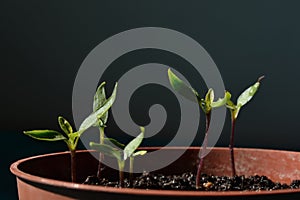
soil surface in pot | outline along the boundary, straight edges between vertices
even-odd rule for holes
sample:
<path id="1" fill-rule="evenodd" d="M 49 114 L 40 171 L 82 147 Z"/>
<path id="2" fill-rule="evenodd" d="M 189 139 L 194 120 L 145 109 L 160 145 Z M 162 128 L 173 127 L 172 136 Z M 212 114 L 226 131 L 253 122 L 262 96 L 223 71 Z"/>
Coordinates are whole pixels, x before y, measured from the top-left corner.
<path id="1" fill-rule="evenodd" d="M 195 180 L 196 176 L 191 172 L 178 175 L 168 175 L 149 173 L 144 173 L 140 176 L 134 177 L 132 181 L 128 179 L 124 179 L 124 187 L 129 188 L 152 189 L 170 190 L 205 191 L 256 191 L 267 190 L 292 189 L 296 189 L 300 188 L 300 180 L 296 180 L 292 181 L 289 185 L 284 183 L 274 182 L 266 176 L 262 176 L 256 175 L 247 177 L 243 175 L 231 177 L 227 176 L 216 176 L 212 175 L 202 174 L 201 180 L 201 184 L 200 188 L 196 189 L 195 184 Z M 94 185 L 106 186 L 113 187 L 119 187 L 119 182 L 110 180 L 105 178 L 100 179 L 95 176 L 89 176 L 84 182 L 83 184 Z"/>

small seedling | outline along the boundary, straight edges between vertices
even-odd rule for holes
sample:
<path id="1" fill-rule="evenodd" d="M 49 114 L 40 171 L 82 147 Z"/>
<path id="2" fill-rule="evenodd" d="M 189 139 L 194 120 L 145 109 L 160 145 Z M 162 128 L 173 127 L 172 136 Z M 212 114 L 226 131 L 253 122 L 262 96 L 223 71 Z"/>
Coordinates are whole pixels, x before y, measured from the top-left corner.
<path id="1" fill-rule="evenodd" d="M 105 87 L 104 87 L 106 83 L 104 82 L 102 82 L 98 88 L 94 96 L 93 107 L 93 111 L 95 112 L 105 104 L 107 100 L 106 97 Z M 103 144 L 104 142 L 105 137 L 104 130 L 105 129 L 108 117 L 108 112 L 106 112 L 99 118 L 94 126 L 98 127 L 100 135 L 100 144 Z M 104 158 L 103 154 L 100 151 L 99 156 L 99 161 L 98 166 L 97 177 L 99 178 L 101 177 L 102 163 L 102 162 Z"/>
<path id="2" fill-rule="evenodd" d="M 222 106 L 226 104 L 226 103 L 231 97 L 230 93 L 226 91 L 224 96 L 221 100 L 221 98 L 216 101 L 214 101 L 214 93 L 213 89 L 209 89 L 204 99 L 200 97 L 200 96 L 197 91 L 193 89 L 194 88 L 188 86 L 180 79 L 169 69 L 168 70 L 168 75 L 170 83 L 174 90 L 175 90 L 182 95 L 187 98 L 193 101 L 196 98 L 200 107 L 205 114 L 206 118 L 206 122 L 205 135 L 203 143 L 203 148 L 200 153 L 200 160 L 197 171 L 196 180 L 196 188 L 198 189 L 200 186 L 201 171 L 203 166 L 204 155 L 207 147 L 208 141 L 208 133 L 210 124 L 211 116 L 211 112 L 213 108 L 221 107 Z"/>
<path id="3" fill-rule="evenodd" d="M 71 155 L 71 178 L 72 182 L 76 182 L 76 153 L 75 153 L 77 145 L 79 139 L 81 134 L 85 131 L 83 130 L 77 132 L 73 132 L 73 129 L 69 122 L 64 118 L 60 116 L 58 118 L 59 125 L 63 132 L 59 132 L 54 130 L 40 130 L 24 131 L 24 135 L 25 134 L 35 139 L 47 141 L 64 141 L 67 145 Z"/>
<path id="4" fill-rule="evenodd" d="M 137 156 L 141 156 L 146 154 L 148 152 L 145 150 L 138 150 L 140 151 L 135 151 L 129 158 L 129 182 L 130 186 L 132 186 L 133 176 L 133 170 L 134 158 Z M 105 138 L 104 141 L 104 143 L 109 144 L 111 143 L 117 147 L 123 150 L 125 149 L 125 145 L 112 138 Z"/>
<path id="5" fill-rule="evenodd" d="M 116 84 L 113 91 L 111 96 L 99 109 L 95 111 L 84 120 L 80 126 L 79 130 L 74 132 L 72 127 L 68 121 L 64 118 L 59 115 L 58 120 L 62 133 L 54 130 L 40 130 L 24 131 L 24 135 L 25 134 L 33 138 L 38 140 L 51 141 L 64 141 L 67 145 L 71 155 L 71 178 L 72 182 L 76 182 L 76 150 L 78 142 L 80 137 L 87 129 L 96 124 L 97 120 L 107 113 L 107 112 L 112 105 L 116 97 L 117 83 Z"/>
<path id="6" fill-rule="evenodd" d="M 236 174 L 235 164 L 234 157 L 234 139 L 236 120 L 237 118 L 241 108 L 250 101 L 257 91 L 260 85 L 260 81 L 264 78 L 264 76 L 260 76 L 262 77 L 258 78 L 257 82 L 248 88 L 238 97 L 236 105 L 230 100 L 227 101 L 226 106 L 230 111 L 231 115 L 231 129 L 230 144 L 229 144 L 231 163 L 232 171 L 232 175 L 235 176 Z"/>
<path id="7" fill-rule="evenodd" d="M 132 182 L 133 166 L 134 157 L 139 155 L 143 155 L 146 154 L 146 151 L 136 151 L 138 147 L 139 147 L 144 137 L 144 129 L 145 128 L 141 127 L 141 132 L 139 135 L 126 145 L 126 146 L 118 142 L 114 139 L 105 138 L 108 142 L 109 141 L 114 144 L 114 147 L 108 144 L 101 144 L 93 142 L 90 142 L 90 144 L 91 148 L 103 153 L 103 154 L 116 158 L 117 162 L 118 162 L 119 174 L 119 185 L 120 187 L 124 187 L 124 172 L 125 162 L 129 157 L 130 161 L 130 182 Z"/>

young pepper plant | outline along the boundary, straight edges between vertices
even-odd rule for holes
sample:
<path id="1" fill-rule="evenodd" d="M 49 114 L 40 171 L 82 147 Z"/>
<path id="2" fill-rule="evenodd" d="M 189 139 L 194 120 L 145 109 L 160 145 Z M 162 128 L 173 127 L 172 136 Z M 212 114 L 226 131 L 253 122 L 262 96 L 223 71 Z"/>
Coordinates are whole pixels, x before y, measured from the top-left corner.
<path id="1" fill-rule="evenodd" d="M 93 106 L 93 110 L 94 112 L 96 111 L 103 106 L 106 102 L 107 101 L 105 89 L 105 82 L 102 82 L 98 88 L 94 96 Z M 100 135 L 99 136 L 100 144 L 103 144 L 104 142 L 105 137 L 104 130 L 105 129 L 108 118 L 108 112 L 106 112 L 99 118 L 98 119 L 94 126 L 98 127 Z M 99 156 L 99 160 L 97 173 L 97 177 L 99 178 L 101 177 L 102 163 L 102 162 L 104 158 L 102 153 L 100 151 Z"/>
<path id="2" fill-rule="evenodd" d="M 114 90 L 111 96 L 102 107 L 101 107 L 86 118 L 82 123 L 78 131 L 74 132 L 72 127 L 68 121 L 64 118 L 59 115 L 58 120 L 62 133 L 54 130 L 38 130 L 24 131 L 24 135 L 25 134 L 33 138 L 38 140 L 49 141 L 53 142 L 56 141 L 63 141 L 66 143 L 71 155 L 71 178 L 72 182 L 76 182 L 76 150 L 79 139 L 82 134 L 89 128 L 95 124 L 98 118 L 105 114 L 112 105 L 116 97 L 117 83 L 115 84 Z"/>
<path id="3" fill-rule="evenodd" d="M 93 142 L 90 142 L 90 144 L 91 148 L 103 153 L 104 154 L 108 156 L 116 158 L 117 162 L 118 162 L 119 174 L 119 185 L 120 187 L 124 187 L 124 172 L 125 162 L 129 157 L 130 161 L 130 184 L 132 183 L 133 165 L 134 157 L 138 156 L 139 155 L 143 155 L 147 153 L 148 152 L 143 150 L 139 151 L 136 151 L 137 149 L 140 145 L 144 137 L 144 129 L 145 128 L 141 127 L 141 133 L 135 138 L 126 145 L 126 146 L 118 142 L 114 139 L 107 138 L 107 141 L 110 141 L 114 146 L 107 144 L 101 144 Z"/>
<path id="4" fill-rule="evenodd" d="M 230 111 L 231 115 L 231 128 L 230 143 L 229 145 L 231 162 L 232 174 L 234 177 L 236 174 L 235 162 L 234 157 L 234 143 L 235 127 L 237 118 L 241 108 L 245 105 L 250 101 L 257 91 L 260 85 L 260 81 L 265 77 L 263 76 L 262 76 L 258 78 L 258 80 L 254 84 L 241 93 L 237 100 L 237 103 L 235 104 L 230 100 L 227 101 L 226 106 Z"/>
<path id="5" fill-rule="evenodd" d="M 213 108 L 221 107 L 221 106 L 225 105 L 227 101 L 231 98 L 231 96 L 229 92 L 225 91 L 225 94 L 223 98 L 220 98 L 216 101 L 214 101 L 214 93 L 213 89 L 209 89 L 206 95 L 205 94 L 205 98 L 201 98 L 196 90 L 191 87 L 188 86 L 180 79 L 169 69 L 168 70 L 168 75 L 170 83 L 174 90 L 175 90 L 182 95 L 187 98 L 193 101 L 196 98 L 200 107 L 205 114 L 206 118 L 206 123 L 205 134 L 203 143 L 203 147 L 200 153 L 200 159 L 197 171 L 196 180 L 196 189 L 200 188 L 200 184 L 201 172 L 203 166 L 204 158 L 204 154 L 205 154 L 208 142 L 208 134 L 211 118 L 211 113 Z"/>
<path id="6" fill-rule="evenodd" d="M 135 151 L 129 158 L 129 183 L 131 187 L 133 183 L 133 178 L 134 158 L 137 156 L 141 156 L 146 154 L 148 152 L 145 150 L 138 150 L 140 151 Z M 123 144 L 112 138 L 105 138 L 104 141 L 104 143 L 112 144 L 121 149 L 124 150 L 126 146 Z M 145 129 L 141 129 L 143 133 L 144 130 Z"/>

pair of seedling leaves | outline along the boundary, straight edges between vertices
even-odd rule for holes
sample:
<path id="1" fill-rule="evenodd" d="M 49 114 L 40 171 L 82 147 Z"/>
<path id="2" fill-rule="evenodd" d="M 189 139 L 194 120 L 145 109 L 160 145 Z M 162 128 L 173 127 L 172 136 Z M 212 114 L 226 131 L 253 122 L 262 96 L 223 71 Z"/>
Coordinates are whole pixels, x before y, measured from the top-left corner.
<path id="1" fill-rule="evenodd" d="M 144 137 L 144 128 L 140 126 L 141 133 L 135 138 L 131 141 L 125 146 L 125 145 L 112 138 L 105 138 L 104 140 L 104 144 L 97 143 L 94 142 L 90 142 L 90 146 L 94 149 L 108 156 L 116 158 L 118 162 L 119 170 L 122 171 L 124 170 L 125 162 L 129 157 L 130 159 L 130 171 L 132 171 L 132 164 L 134 157 L 146 154 L 148 152 L 144 150 L 136 151 L 136 150 L 140 145 Z M 108 145 L 110 144 L 108 143 L 112 144 L 114 145 Z"/>
<path id="2" fill-rule="evenodd" d="M 101 127 L 105 127 L 106 122 L 108 117 L 108 111 L 113 104 L 115 100 L 117 91 L 117 82 L 111 95 L 107 100 L 105 93 L 105 81 L 98 87 L 94 97 L 93 108 L 93 112 L 84 120 L 80 126 L 79 130 L 74 132 L 73 128 L 67 120 L 61 116 L 58 117 L 58 122 L 62 132 L 60 132 L 53 130 L 40 130 L 24 131 L 25 134 L 35 139 L 47 141 L 64 141 L 67 145 L 70 151 L 75 151 L 80 137 L 87 129 L 93 126 Z M 133 157 L 139 155 L 144 155 L 147 151 L 139 151 L 135 152 L 138 147 L 141 143 L 144 137 L 144 128 L 141 127 L 141 133 L 126 146 L 111 138 L 105 138 L 103 142 L 108 143 L 115 145 L 114 148 L 112 145 L 104 144 L 98 144 L 91 141 L 91 147 L 102 152 L 107 155 L 115 157 L 118 161 L 125 160 L 129 157 Z"/>
<path id="3" fill-rule="evenodd" d="M 207 114 L 211 112 L 212 108 L 215 108 L 220 107 L 224 105 L 230 110 L 233 118 L 236 119 L 238 116 L 240 109 L 251 100 L 254 95 L 258 89 L 260 84 L 260 80 L 264 77 L 263 76 L 258 79 L 257 82 L 248 88 L 243 92 L 242 91 L 241 95 L 238 97 L 236 105 L 230 100 L 231 98 L 231 94 L 227 91 L 225 91 L 225 94 L 223 98 L 220 98 L 216 101 L 214 101 L 214 93 L 213 89 L 209 89 L 204 99 L 199 96 L 198 92 L 191 87 L 187 85 L 179 78 L 169 69 L 168 68 L 168 72 L 169 80 L 171 85 L 177 92 L 185 97 L 190 100 L 195 101 L 195 95 L 197 100 L 199 104 L 199 105 L 205 114 Z"/>
<path id="4" fill-rule="evenodd" d="M 98 88 L 96 93 L 94 97 L 93 112 L 84 120 L 80 126 L 79 130 L 74 132 L 73 128 L 67 120 L 61 116 L 58 117 L 58 122 L 62 131 L 63 132 L 59 132 L 54 130 L 40 130 L 24 131 L 25 134 L 35 139 L 47 141 L 63 141 L 67 144 L 68 148 L 72 151 L 76 150 L 77 144 L 81 135 L 89 128 L 92 126 L 103 125 L 101 124 L 106 123 L 107 117 L 107 112 L 114 102 L 116 97 L 117 89 L 117 83 L 115 84 L 114 89 L 111 96 L 107 99 L 105 97 L 99 97 L 104 95 L 101 93 L 103 92 L 105 83 L 104 81 Z"/>

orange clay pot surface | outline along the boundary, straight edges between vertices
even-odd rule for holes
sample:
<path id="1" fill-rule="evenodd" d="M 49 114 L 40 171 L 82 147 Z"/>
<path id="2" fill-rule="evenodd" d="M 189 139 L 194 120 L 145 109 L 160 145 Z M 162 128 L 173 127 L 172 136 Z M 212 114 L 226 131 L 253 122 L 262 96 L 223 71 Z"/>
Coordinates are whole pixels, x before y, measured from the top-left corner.
<path id="1" fill-rule="evenodd" d="M 152 199 L 159 200 L 189 199 L 204 199 L 209 200 L 214 199 L 240 199 L 244 200 L 251 199 L 300 199 L 300 189 L 289 189 L 281 190 L 252 192 L 248 191 L 217 192 L 193 191 L 155 190 L 120 188 L 86 185 L 81 184 L 87 176 L 96 174 L 98 161 L 92 154 L 93 151 L 82 150 L 77 152 L 77 177 L 78 183 L 70 183 L 70 156 L 68 152 L 55 153 L 26 158 L 18 161 L 12 164 L 10 170 L 17 178 L 18 194 L 20 200 L 31 200 L 35 199 L 46 200 L 96 199 L 107 200 L 148 200 Z M 238 175 L 264 175 L 276 182 L 289 183 L 293 180 L 300 179 L 300 152 L 260 149 L 240 148 L 236 148 L 235 152 L 236 170 Z M 203 173 L 218 175 L 231 175 L 231 170 L 229 152 L 228 148 L 215 148 L 205 157 L 204 164 Z M 187 172 L 196 170 L 195 159 L 198 156 L 199 148 L 193 147 L 189 147 L 185 153 L 177 160 L 170 165 L 162 169 L 157 171 L 158 173 L 173 174 Z M 117 171 L 111 169 L 106 171 L 102 176 L 111 177 L 117 177 Z M 168 147 L 163 151 L 179 151 L 183 147 Z M 141 148 L 152 152 L 160 148 L 158 147 L 148 147 L 146 148 Z"/>

